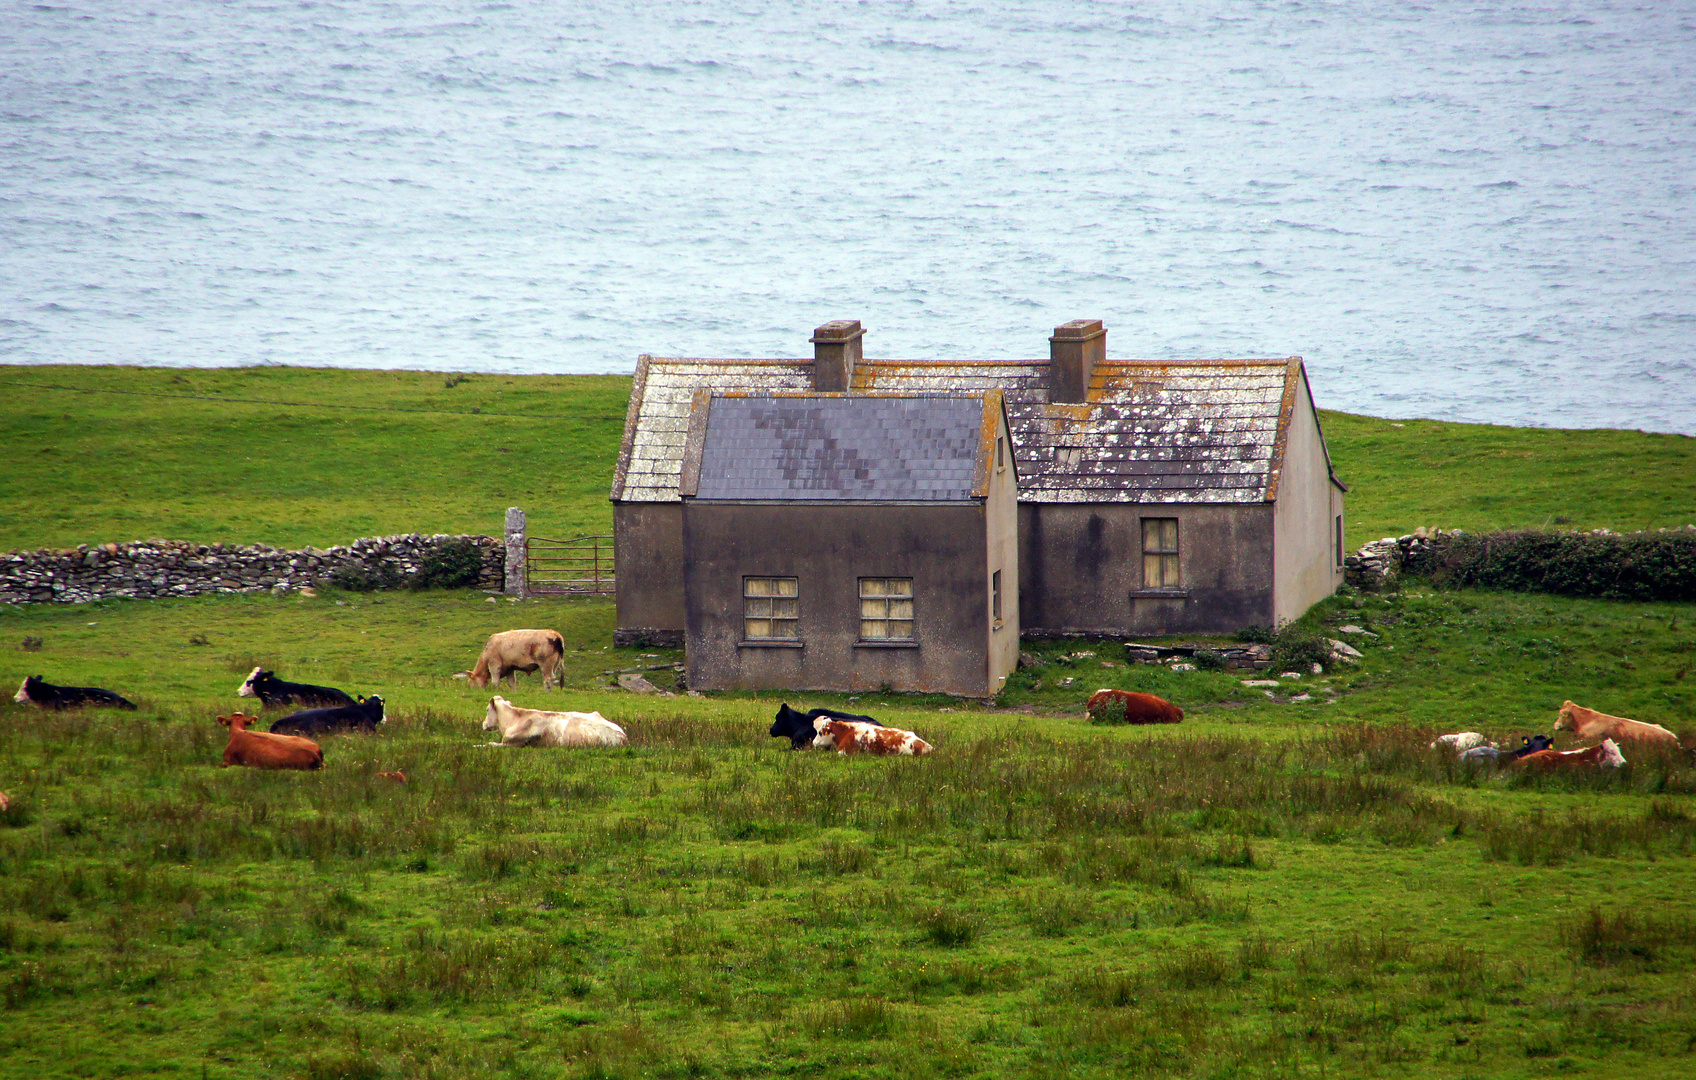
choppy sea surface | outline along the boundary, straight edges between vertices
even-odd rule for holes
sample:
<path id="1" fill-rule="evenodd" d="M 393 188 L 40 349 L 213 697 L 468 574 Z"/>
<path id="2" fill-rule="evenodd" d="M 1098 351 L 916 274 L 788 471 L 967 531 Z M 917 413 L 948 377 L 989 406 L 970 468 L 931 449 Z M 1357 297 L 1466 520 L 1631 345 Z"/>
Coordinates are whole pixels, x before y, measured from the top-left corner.
<path id="1" fill-rule="evenodd" d="M 1692 3 L 1060 2 L 905 3 L 732 0 L 549 3 L 0 1 L 0 362 L 213 366 L 267 364 L 511 372 L 629 372 L 637 355 L 805 356 L 812 327 L 832 317 L 863 320 L 872 357 L 1043 357 L 1053 325 L 1080 316 L 1106 320 L 1112 357 L 1305 356 L 1320 405 L 1381 415 L 1696 433 L 1696 14 Z"/>

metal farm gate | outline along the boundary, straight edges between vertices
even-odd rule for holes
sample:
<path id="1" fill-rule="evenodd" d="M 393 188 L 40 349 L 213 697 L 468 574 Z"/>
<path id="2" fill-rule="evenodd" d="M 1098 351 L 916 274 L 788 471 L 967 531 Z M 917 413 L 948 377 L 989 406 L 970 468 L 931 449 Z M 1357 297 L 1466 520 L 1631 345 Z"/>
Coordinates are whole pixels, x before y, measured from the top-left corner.
<path id="1" fill-rule="evenodd" d="M 537 537 L 527 537 L 525 547 L 526 592 L 535 595 L 600 594 L 610 595 L 615 592 L 613 541 L 612 536 L 598 535 L 561 541 Z"/>

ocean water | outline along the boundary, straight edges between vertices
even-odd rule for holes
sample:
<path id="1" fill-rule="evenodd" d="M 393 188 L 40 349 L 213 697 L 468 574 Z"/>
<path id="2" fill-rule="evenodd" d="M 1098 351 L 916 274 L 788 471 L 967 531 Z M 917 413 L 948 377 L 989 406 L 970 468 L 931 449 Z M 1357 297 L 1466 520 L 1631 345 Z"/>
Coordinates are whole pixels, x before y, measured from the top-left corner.
<path id="1" fill-rule="evenodd" d="M 1110 356 L 1150 358 L 1304 355 L 1321 405 L 1381 415 L 1696 433 L 1696 14 L 1692 3 L 1156 3 L 651 0 L 646 3 L 0 1 L 0 363 L 267 364 L 510 372 L 628 372 L 638 355 L 808 356 L 811 327 L 832 317 L 863 320 L 872 357 L 1042 357 L 1053 325 L 1080 316 L 1106 320 Z"/>

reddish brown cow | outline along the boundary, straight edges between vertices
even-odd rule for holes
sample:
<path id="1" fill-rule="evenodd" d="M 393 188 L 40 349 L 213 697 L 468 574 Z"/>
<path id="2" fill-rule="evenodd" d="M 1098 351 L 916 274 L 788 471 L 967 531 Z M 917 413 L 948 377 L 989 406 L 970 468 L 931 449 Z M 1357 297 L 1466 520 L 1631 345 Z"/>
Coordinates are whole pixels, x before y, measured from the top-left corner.
<path id="1" fill-rule="evenodd" d="M 312 770 L 320 768 L 323 762 L 322 750 L 318 744 L 306 738 L 245 730 L 258 719 L 238 712 L 230 716 L 219 716 L 220 724 L 230 728 L 230 738 L 224 753 L 222 766 L 240 765 L 254 768 Z"/>
<path id="2" fill-rule="evenodd" d="M 1582 766 L 1591 768 L 1618 767 L 1626 763 L 1613 739 L 1604 739 L 1601 743 L 1582 749 L 1570 751 L 1543 750 L 1531 753 L 1515 760 L 1521 766 L 1545 769 Z"/>
<path id="3" fill-rule="evenodd" d="M 1096 691 L 1088 700 L 1085 710 L 1092 719 L 1102 717 L 1103 712 L 1111 709 L 1122 703 L 1124 711 L 1124 722 L 1131 724 L 1178 723 L 1184 718 L 1182 709 L 1155 695 L 1145 693 L 1103 688 Z"/>

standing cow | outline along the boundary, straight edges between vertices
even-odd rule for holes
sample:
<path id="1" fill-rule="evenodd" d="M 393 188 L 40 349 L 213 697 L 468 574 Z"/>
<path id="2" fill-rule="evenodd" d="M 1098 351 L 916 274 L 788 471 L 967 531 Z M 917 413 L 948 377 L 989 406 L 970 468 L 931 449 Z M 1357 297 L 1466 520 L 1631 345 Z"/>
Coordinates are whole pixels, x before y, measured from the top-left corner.
<path id="1" fill-rule="evenodd" d="M 457 673 L 478 687 L 486 688 L 493 682 L 499 685 L 510 673 L 512 688 L 517 690 L 517 673 L 541 670 L 544 690 L 555 684 L 563 656 L 563 638 L 557 631 L 545 629 L 518 629 L 494 634 L 489 637 L 473 671 Z"/>

